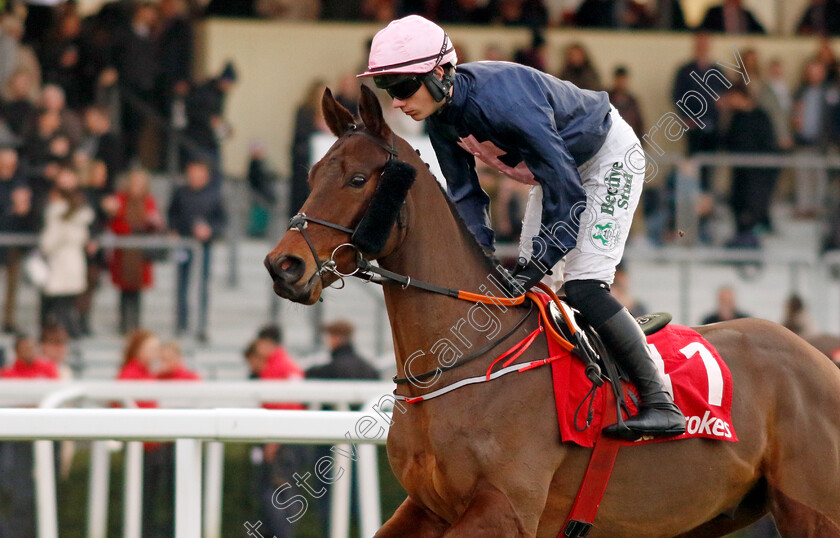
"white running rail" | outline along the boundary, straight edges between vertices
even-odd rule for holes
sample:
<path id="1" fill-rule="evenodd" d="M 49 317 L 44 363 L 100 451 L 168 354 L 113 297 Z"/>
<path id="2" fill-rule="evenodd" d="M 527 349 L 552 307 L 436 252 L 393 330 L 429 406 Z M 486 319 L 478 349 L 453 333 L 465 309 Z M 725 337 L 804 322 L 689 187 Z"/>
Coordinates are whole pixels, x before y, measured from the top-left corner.
<path id="1" fill-rule="evenodd" d="M 0 381 L 0 406 L 39 405 L 38 409 L 11 407 L 0 408 L 0 440 L 35 440 L 35 469 L 38 537 L 58 538 L 56 491 L 52 439 L 92 440 L 88 511 L 88 538 L 103 538 L 106 532 L 108 491 L 107 482 L 110 459 L 105 443 L 110 440 L 127 441 L 124 522 L 125 536 L 141 536 L 142 494 L 142 452 L 139 441 L 174 441 L 176 445 L 176 538 L 220 537 L 223 442 L 246 442 L 328 444 L 364 443 L 356 448 L 359 479 L 358 489 L 362 535 L 371 537 L 381 524 L 376 445 L 384 443 L 390 426 L 393 383 L 381 382 L 314 381 L 276 382 L 88 382 Z M 350 482 L 346 478 L 332 485 L 330 536 L 343 538 L 349 535 Z M 162 406 L 215 406 L 211 409 L 56 409 L 61 405 L 118 402 L 130 407 L 132 400 L 156 400 Z M 242 408 L 276 401 L 305 403 L 313 410 L 327 403 L 345 411 L 291 411 Z M 335 463 L 348 469 L 354 462 L 347 457 Z M 207 462 L 202 476 L 202 452 L 206 444 Z M 361 411 L 346 411 L 350 405 L 365 404 Z M 218 408 L 222 405 L 240 405 L 236 408 Z"/>

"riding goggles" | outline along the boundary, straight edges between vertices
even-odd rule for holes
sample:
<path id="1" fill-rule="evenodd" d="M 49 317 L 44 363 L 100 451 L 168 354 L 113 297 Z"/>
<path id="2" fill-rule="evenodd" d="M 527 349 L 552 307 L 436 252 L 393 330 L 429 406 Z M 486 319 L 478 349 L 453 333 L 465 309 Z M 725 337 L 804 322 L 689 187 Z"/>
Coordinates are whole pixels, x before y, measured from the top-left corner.
<path id="1" fill-rule="evenodd" d="M 379 75 L 373 77 L 375 85 L 381 89 L 385 89 L 389 96 L 394 99 L 404 100 L 409 98 L 417 92 L 423 84 L 423 80 L 426 75 Z"/>

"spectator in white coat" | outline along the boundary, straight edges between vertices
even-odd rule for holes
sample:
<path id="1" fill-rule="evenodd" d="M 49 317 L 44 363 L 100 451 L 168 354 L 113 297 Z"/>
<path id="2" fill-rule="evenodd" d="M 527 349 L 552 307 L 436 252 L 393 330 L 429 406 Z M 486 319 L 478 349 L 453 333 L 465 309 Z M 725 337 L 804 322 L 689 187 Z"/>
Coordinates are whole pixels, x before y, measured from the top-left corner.
<path id="1" fill-rule="evenodd" d="M 49 267 L 49 276 L 43 290 L 41 318 L 42 327 L 49 323 L 62 325 L 71 338 L 77 338 L 81 335 L 80 319 L 76 304 L 77 297 L 85 291 L 87 284 L 87 273 L 85 249 L 89 239 L 89 225 L 93 222 L 94 215 L 79 187 L 77 174 L 72 168 L 62 167 L 59 171 L 45 211 L 44 227 L 39 240 L 39 247 L 45 258 Z"/>

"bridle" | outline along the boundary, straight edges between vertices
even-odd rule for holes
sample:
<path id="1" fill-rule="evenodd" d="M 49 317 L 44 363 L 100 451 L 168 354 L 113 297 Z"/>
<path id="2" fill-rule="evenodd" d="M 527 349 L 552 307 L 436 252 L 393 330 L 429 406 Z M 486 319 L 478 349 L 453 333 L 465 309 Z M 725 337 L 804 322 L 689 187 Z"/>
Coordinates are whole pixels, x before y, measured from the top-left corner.
<path id="1" fill-rule="evenodd" d="M 370 267 L 369 263 L 365 260 L 360 250 L 350 241 L 338 245 L 327 260 L 321 260 L 315 247 L 306 230 L 309 223 L 313 223 L 348 234 L 352 239 L 359 226 L 353 229 L 324 220 L 311 217 L 301 212 L 290 219 L 288 230 L 294 229 L 299 232 L 308 246 L 315 261 L 317 270 L 313 277 L 317 276 L 323 279 L 324 275 L 331 274 L 337 277 L 336 281 L 341 283 L 336 289 L 341 289 L 345 286 L 344 278 L 354 276 L 365 278 L 366 272 L 362 267 Z M 387 162 L 398 158 L 394 134 L 392 132 L 390 144 L 367 132 L 362 125 L 352 124 L 343 136 L 361 135 L 388 153 Z M 337 254 L 342 248 L 349 248 L 355 251 L 356 257 L 356 266 L 354 270 L 348 273 L 343 273 L 338 270 L 338 265 L 335 258 Z M 372 280 L 373 275 L 366 280 Z M 360 221 L 364 220 L 364 216 Z"/>
<path id="2" fill-rule="evenodd" d="M 317 269 L 312 278 L 317 276 L 323 280 L 324 274 L 332 274 L 337 277 L 336 282 L 341 284 L 333 289 L 342 289 L 345 285 L 344 278 L 358 275 L 361 270 L 360 262 L 364 259 L 361 253 L 355 245 L 350 242 L 342 243 L 335 248 L 328 259 L 322 261 L 306 230 L 310 222 L 347 233 L 352 237 L 355 230 L 326 221 L 310 217 L 303 213 L 299 213 L 290 220 L 288 228 L 297 230 L 309 247 L 315 261 Z M 357 261 L 355 269 L 347 274 L 339 271 L 335 258 L 338 252 L 345 247 L 353 249 L 356 254 Z"/>

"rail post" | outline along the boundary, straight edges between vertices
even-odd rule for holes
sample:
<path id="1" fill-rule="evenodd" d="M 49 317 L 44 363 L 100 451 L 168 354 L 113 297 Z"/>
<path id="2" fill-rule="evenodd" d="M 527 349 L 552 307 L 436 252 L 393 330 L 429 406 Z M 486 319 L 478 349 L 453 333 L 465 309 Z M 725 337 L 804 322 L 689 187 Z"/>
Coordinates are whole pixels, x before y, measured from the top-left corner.
<path id="1" fill-rule="evenodd" d="M 126 443 L 125 451 L 124 492 L 123 537 L 128 538 L 142 538 L 143 510 L 143 461 L 144 457 L 143 450 L 143 443 L 138 441 L 131 441 Z"/>
<path id="2" fill-rule="evenodd" d="M 224 456 L 224 443 L 212 441 L 206 443 L 205 455 L 206 459 L 204 481 L 203 538 L 221 538 L 223 476 Z"/>
<path id="3" fill-rule="evenodd" d="M 350 523 L 350 503 L 352 472 L 352 461 L 348 456 L 353 447 L 346 444 L 339 444 L 334 446 L 333 452 L 337 467 L 344 470 L 344 476 L 336 480 L 331 484 L 329 533 L 331 538 L 345 538 L 349 535 Z M 336 408 L 340 411 L 347 411 L 350 407 L 346 404 L 341 404 Z"/>
<path id="4" fill-rule="evenodd" d="M 175 524 L 175 538 L 201 538 L 202 506 L 201 490 L 202 476 L 202 444 L 200 440 L 194 439 L 177 439 L 176 443 Z"/>
<path id="5" fill-rule="evenodd" d="M 88 496 L 88 527 L 87 534 L 88 538 L 105 538 L 107 534 L 107 524 L 110 477 L 110 454 L 108 448 L 108 441 L 93 441 L 91 445 Z"/>

